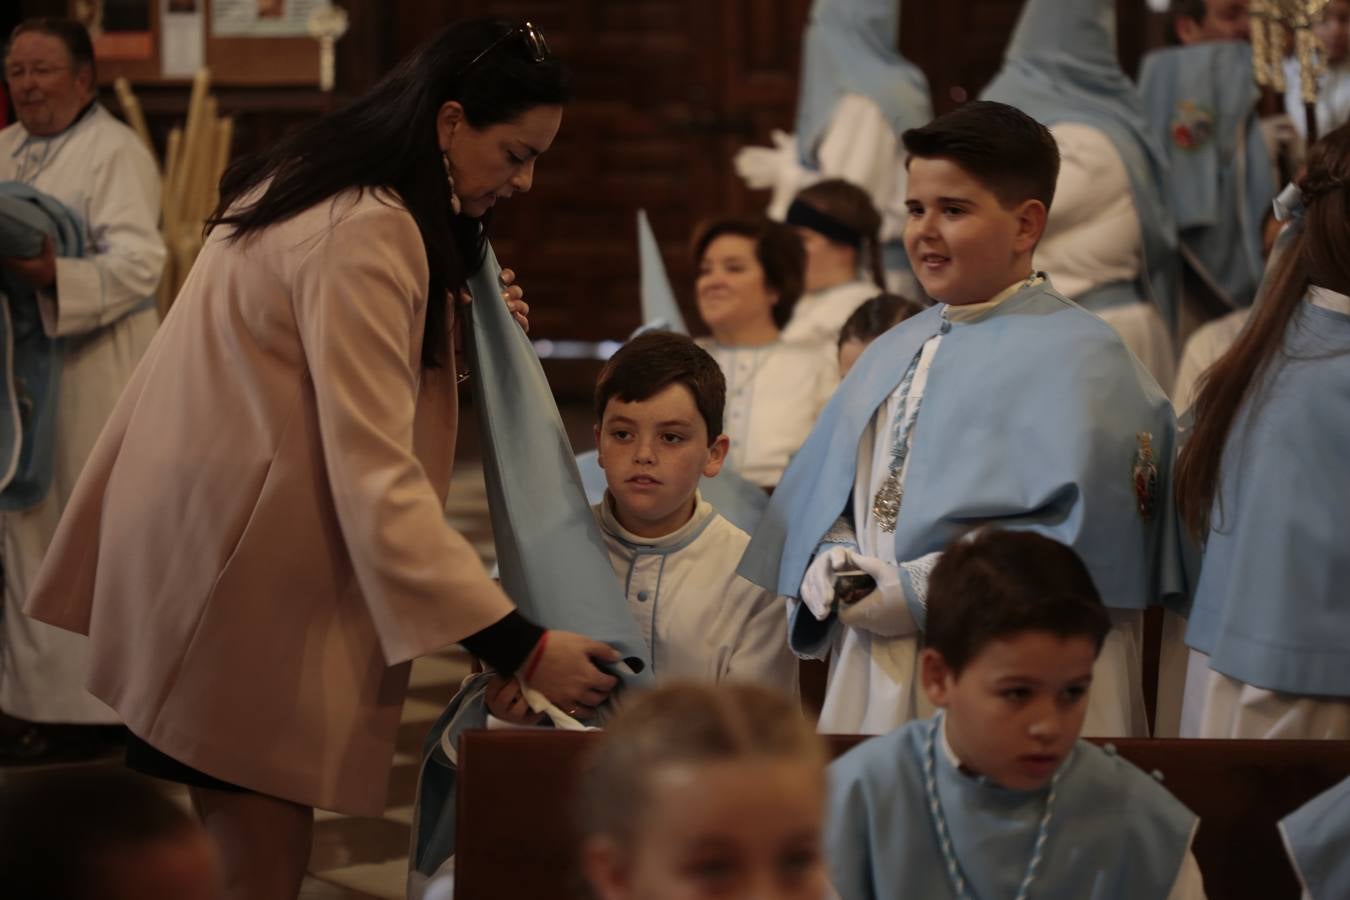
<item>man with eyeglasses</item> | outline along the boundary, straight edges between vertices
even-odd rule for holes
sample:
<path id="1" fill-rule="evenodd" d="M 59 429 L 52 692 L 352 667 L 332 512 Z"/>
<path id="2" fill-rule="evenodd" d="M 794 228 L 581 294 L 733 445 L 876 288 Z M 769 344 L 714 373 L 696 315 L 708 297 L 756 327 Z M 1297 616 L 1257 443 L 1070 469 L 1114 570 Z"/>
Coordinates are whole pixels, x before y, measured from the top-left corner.
<path id="1" fill-rule="evenodd" d="M 37 340 L 50 339 L 59 374 L 42 389 L 16 382 L 21 409 L 48 411 L 56 423 L 49 458 L 50 483 L 37 499 L 0 490 L 0 564 L 3 568 L 3 608 L 0 623 L 0 764 L 79 758 L 101 753 L 118 733 L 116 714 L 86 691 L 86 638 L 28 619 L 20 609 L 79 472 L 117 398 L 156 329 L 155 294 L 166 252 L 158 230 L 161 185 L 154 158 L 135 134 L 96 102 L 95 68 L 90 37 L 80 24 L 61 19 L 30 19 L 16 27 L 5 50 L 2 72 L 19 120 L 0 131 L 0 189 L 35 190 L 69 208 L 83 233 L 83 256 L 66 257 L 48 240 L 35 258 L 0 258 L 13 291 L 4 301 L 17 335 L 26 317 Z"/>

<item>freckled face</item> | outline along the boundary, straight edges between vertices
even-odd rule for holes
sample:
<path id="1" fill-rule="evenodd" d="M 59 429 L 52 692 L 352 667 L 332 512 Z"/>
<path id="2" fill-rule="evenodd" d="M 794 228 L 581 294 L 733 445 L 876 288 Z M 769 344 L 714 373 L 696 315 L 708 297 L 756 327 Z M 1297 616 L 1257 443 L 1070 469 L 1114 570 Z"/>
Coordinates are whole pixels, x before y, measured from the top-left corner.
<path id="1" fill-rule="evenodd" d="M 660 537 L 678 530 L 692 514 L 692 498 L 702 476 L 713 477 L 720 471 L 729 440 L 723 435 L 710 442 L 706 425 L 692 393 L 686 385 L 674 382 L 646 400 L 629 402 L 613 396 L 608 402 L 601 424 L 596 427 L 598 454 L 620 523 L 629 530 L 643 537 Z"/>

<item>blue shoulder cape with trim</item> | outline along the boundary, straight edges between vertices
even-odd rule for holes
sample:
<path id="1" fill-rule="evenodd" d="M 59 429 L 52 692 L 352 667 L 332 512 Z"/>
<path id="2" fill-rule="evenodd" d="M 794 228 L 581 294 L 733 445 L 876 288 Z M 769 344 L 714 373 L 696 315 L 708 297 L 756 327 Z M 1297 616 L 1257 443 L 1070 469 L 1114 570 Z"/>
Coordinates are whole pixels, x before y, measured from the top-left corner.
<path id="1" fill-rule="evenodd" d="M 1062 766 L 1043 856 L 1029 895 L 1039 897 L 1133 900 L 1167 897 L 1178 877 L 1198 819 L 1153 778 L 1109 750 L 1080 740 Z M 920 720 L 866 741 L 836 760 L 829 769 L 830 801 L 826 834 L 832 885 L 843 899 L 910 897 L 926 900 L 957 900 L 926 801 L 924 765 L 927 734 L 933 720 Z M 958 863 L 969 883 L 972 897 L 1015 897 L 1033 850 L 1046 791 L 1013 791 L 955 769 L 939 744 L 934 777 Z"/>
<path id="2" fill-rule="evenodd" d="M 1350 542 L 1346 535 L 1346 500 L 1350 492 L 1350 316 L 1304 301 L 1286 329 L 1283 350 L 1252 388 L 1229 431 L 1186 638 L 1188 645 L 1210 656 L 1210 668 L 1245 683 L 1289 694 L 1350 698 Z"/>
<path id="3" fill-rule="evenodd" d="M 1086 563 L 1107 607 L 1137 610 L 1162 600 L 1181 607 L 1187 587 L 1170 480 L 1176 437 L 1175 417 L 1167 397 L 1105 322 L 1060 295 L 1046 282 L 1022 289 L 979 321 L 946 323 L 935 306 L 893 328 L 869 346 L 821 414 L 806 442 L 788 466 L 737 570 L 747 579 L 785 596 L 798 596 L 804 570 L 835 519 L 849 509 L 861 436 L 875 412 L 897 386 L 909 362 L 929 338 L 947 328 L 931 368 L 909 458 L 904 500 L 894 537 L 896 560 L 911 560 L 941 549 L 970 528 L 986 523 L 1039 532 L 1071 546 Z M 1151 516 L 1140 515 L 1132 473 L 1143 434 L 1149 435 L 1158 477 Z"/>

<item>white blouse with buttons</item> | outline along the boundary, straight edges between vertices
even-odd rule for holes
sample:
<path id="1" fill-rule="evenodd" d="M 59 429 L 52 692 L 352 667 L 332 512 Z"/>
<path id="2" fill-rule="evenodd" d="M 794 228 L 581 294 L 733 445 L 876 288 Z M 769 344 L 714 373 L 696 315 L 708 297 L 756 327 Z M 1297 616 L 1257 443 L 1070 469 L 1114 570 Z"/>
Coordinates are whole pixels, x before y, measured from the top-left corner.
<path id="1" fill-rule="evenodd" d="M 757 347 L 736 347 L 719 344 L 708 338 L 698 341 L 717 361 L 727 381 L 727 396 L 723 430 L 731 440 L 726 466 L 759 487 L 775 487 L 792 455 L 800 448 L 839 381 L 836 365 L 812 346 L 780 341 Z"/>

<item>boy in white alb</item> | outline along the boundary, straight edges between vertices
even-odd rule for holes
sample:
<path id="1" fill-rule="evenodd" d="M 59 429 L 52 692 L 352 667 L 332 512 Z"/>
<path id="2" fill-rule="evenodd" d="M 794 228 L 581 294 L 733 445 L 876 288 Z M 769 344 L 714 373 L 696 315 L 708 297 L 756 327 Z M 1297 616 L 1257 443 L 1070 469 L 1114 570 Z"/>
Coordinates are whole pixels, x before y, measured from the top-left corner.
<path id="1" fill-rule="evenodd" d="M 1011 106 L 978 100 L 903 135 L 909 151 L 907 250 L 925 290 L 940 303 L 888 330 L 862 353 L 779 483 L 738 571 L 792 599 L 788 637 L 799 656 L 831 659 L 819 728 L 836 733 L 883 733 L 929 711 L 914 679 L 926 612 L 928 575 L 951 538 L 978 523 L 996 523 L 1054 536 L 1080 553 L 1101 586 L 1115 623 L 1103 646 L 1086 727 L 1091 735 L 1145 735 L 1139 644 L 1143 608 L 1177 588 L 1168 535 L 1175 535 L 1167 483 L 1176 424 L 1168 400 L 1108 324 L 1057 293 L 1032 264 L 1058 174 L 1058 150 L 1049 130 Z M 835 578 L 845 569 L 861 569 L 873 578 L 875 591 L 854 603 L 836 603 Z"/>
<path id="2" fill-rule="evenodd" d="M 729 449 L 729 439 L 721 432 L 726 380 L 714 359 L 687 336 L 657 331 L 640 335 L 623 346 L 602 369 L 595 394 L 596 442 L 608 485 L 604 499 L 595 509 L 613 566 L 651 653 L 652 674 L 659 680 L 748 681 L 796 693 L 796 660 L 788 647 L 783 599 L 738 576 L 735 571 L 750 537 L 718 513 L 698 492 L 699 479 L 717 475 Z M 488 689 L 488 709 L 500 718 L 517 722 L 535 722 L 520 696 L 518 682 L 502 680 Z"/>

